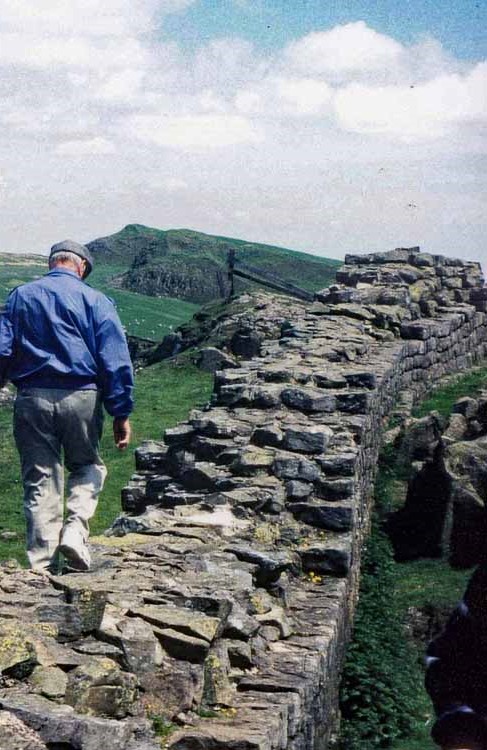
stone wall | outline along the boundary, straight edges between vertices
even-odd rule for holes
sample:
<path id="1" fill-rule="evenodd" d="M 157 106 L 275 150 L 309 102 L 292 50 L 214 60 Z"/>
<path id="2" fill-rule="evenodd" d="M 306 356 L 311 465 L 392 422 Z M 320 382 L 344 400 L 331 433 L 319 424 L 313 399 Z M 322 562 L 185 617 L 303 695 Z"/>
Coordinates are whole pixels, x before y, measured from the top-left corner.
<path id="1" fill-rule="evenodd" d="M 384 420 L 396 409 L 406 408 L 444 374 L 465 369 L 485 356 L 487 337 L 486 297 L 479 265 L 428 255 L 416 248 L 347 258 L 334 286 L 318 294 L 311 305 L 260 292 L 231 308 L 221 325 L 227 332 L 231 366 L 216 373 L 213 403 L 166 433 L 163 442 L 147 442 L 136 450 L 136 472 L 122 494 L 124 513 L 115 523 L 105 544 L 97 546 L 94 571 L 39 581 L 30 573 L 6 569 L 0 585 L 4 602 L 14 586 L 30 587 L 29 619 L 40 627 L 48 622 L 66 646 L 50 662 L 66 674 L 68 686 L 56 698 L 69 713 L 63 723 L 78 722 L 87 737 L 103 738 L 109 724 L 118 726 L 117 748 L 156 747 L 142 716 L 157 714 L 174 724 L 165 745 L 173 750 L 327 750 L 337 725 L 338 684 L 357 596 L 361 545 L 368 528 L 371 497 Z M 24 677 L 11 680 L 0 695 L 0 707 L 13 712 L 46 738 L 83 750 L 92 750 L 89 741 L 55 737 L 59 708 L 50 719 L 45 690 L 42 705 L 27 668 Z M 47 635 L 41 643 L 31 634 L 31 663 L 38 666 Z M 102 668 L 98 662 L 109 659 L 115 666 Z M 7 673 L 19 664 L 11 655 Z M 90 665 L 78 664 L 89 655 Z"/>

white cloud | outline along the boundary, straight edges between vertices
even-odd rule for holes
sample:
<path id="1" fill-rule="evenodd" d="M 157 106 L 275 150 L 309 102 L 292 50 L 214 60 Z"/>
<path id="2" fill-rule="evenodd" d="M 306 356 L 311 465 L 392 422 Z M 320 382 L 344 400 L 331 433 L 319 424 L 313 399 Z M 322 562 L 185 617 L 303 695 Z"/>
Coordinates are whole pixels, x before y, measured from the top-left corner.
<path id="1" fill-rule="evenodd" d="M 142 140 L 161 146 L 179 149 L 216 149 L 241 144 L 258 142 L 262 138 L 262 134 L 249 120 L 237 115 L 226 115 L 215 114 L 211 115 L 192 115 L 177 117 L 169 117 L 150 115 L 141 115 L 132 117 L 127 125 L 131 134 Z"/>
<path id="2" fill-rule="evenodd" d="M 328 254 L 405 243 L 424 244 L 424 238 L 439 252 L 439 225 L 462 206 L 454 224 L 455 238 L 468 234 L 478 248 L 484 241 L 480 210 L 481 156 L 487 149 L 480 132 L 486 109 L 486 63 L 475 65 L 453 59 L 433 37 L 405 45 L 370 28 L 363 21 L 315 31 L 270 54 L 239 38 L 214 39 L 195 50 L 181 47 L 157 33 L 163 14 L 188 7 L 193 0 L 107 0 L 101 5 L 93 0 L 3 0 L 0 26 L 0 161 L 8 186 L 1 205 L 9 223 L 5 236 L 13 237 L 24 231 L 24 216 L 43 213 L 45 238 L 53 231 L 65 237 L 73 221 L 79 221 L 79 236 L 86 238 L 108 233 L 129 220 L 160 226 L 189 226 L 228 235 L 238 226 L 238 235 L 303 249 L 313 247 Z M 416 192 L 426 184 L 436 198 L 430 202 Z M 247 6 L 252 14 L 259 3 L 255 0 Z M 422 207 L 412 212 L 409 202 Z"/>
<path id="3" fill-rule="evenodd" d="M 132 64 L 147 62 L 147 54 L 138 40 L 131 38 L 126 38 L 122 40 L 115 38 L 92 39 L 83 37 L 56 37 L 50 38 L 15 33 L 0 35 L 0 65 L 39 68 L 51 68 L 55 66 L 62 68 L 79 68 L 96 69 L 126 67 L 128 59 Z"/>
<path id="4" fill-rule="evenodd" d="M 316 115 L 321 114 L 327 109 L 333 94 L 332 88 L 327 83 L 309 78 L 296 78 L 292 79 L 278 78 L 276 80 L 277 96 L 290 106 L 291 114 L 302 115 Z"/>
<path id="5" fill-rule="evenodd" d="M 94 156 L 114 153 L 116 149 L 113 143 L 106 139 L 101 137 L 96 137 L 91 139 L 83 139 L 67 141 L 57 146 L 56 151 L 59 155 L 67 156 Z"/>
<path id="6" fill-rule="evenodd" d="M 97 0 L 45 0 L 35 3 L 30 0 L 2 0 L 2 9 L 0 21 L 0 29 L 33 32 L 40 36 L 52 37 L 99 36 L 117 37 L 151 30 L 153 13 L 169 13 L 182 10 L 192 4 L 193 0 L 139 0 L 135 3 L 131 0 L 106 0 L 102 3 Z"/>
<path id="7" fill-rule="evenodd" d="M 487 120 L 487 63 L 477 65 L 467 76 L 451 75 L 444 75 L 420 85 L 377 87 L 355 84 L 349 85 L 337 94 L 335 103 L 339 124 L 347 130 L 363 133 L 382 134 L 407 138 L 422 137 L 432 139 L 446 134 L 456 127 Z"/>
<path id="8" fill-rule="evenodd" d="M 313 32 L 290 44 L 284 53 L 293 67 L 304 74 L 351 73 L 361 71 L 372 71 L 396 64 L 403 53 L 403 46 L 391 38 L 377 32 L 361 21 L 334 27 L 328 31 Z"/>

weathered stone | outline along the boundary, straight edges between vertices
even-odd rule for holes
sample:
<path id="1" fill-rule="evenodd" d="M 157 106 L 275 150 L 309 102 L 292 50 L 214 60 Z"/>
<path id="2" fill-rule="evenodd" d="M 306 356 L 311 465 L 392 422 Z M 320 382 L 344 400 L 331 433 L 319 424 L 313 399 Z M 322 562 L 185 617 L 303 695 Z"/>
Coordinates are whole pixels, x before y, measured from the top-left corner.
<path id="1" fill-rule="evenodd" d="M 38 734 L 31 729 L 23 722 L 12 713 L 7 711 L 0 711 L 0 746 L 6 750 L 47 750 L 46 745 L 41 740 Z"/>
<path id="2" fill-rule="evenodd" d="M 235 332 L 235 333 L 230 341 L 230 348 L 233 354 L 243 357 L 247 359 L 254 357 L 259 356 L 262 344 L 262 340 L 254 331 L 246 329 L 242 329 Z"/>
<path id="3" fill-rule="evenodd" d="M 312 426 L 304 427 L 297 426 L 285 429 L 283 445 L 286 450 L 308 453 L 324 453 L 332 435 L 331 429 L 325 427 L 316 427 Z"/>
<path id="4" fill-rule="evenodd" d="M 182 632 L 169 628 L 154 628 L 154 631 L 168 655 L 174 658 L 193 663 L 202 663 L 205 659 L 209 651 L 210 646 L 209 641 L 187 635 Z"/>
<path id="5" fill-rule="evenodd" d="M 33 691 L 39 693 L 47 698 L 54 699 L 59 699 L 64 697 L 67 688 L 68 678 L 65 672 L 58 667 L 47 667 L 37 666 L 29 677 L 29 682 L 32 687 Z"/>
<path id="6" fill-rule="evenodd" d="M 225 368 L 233 368 L 238 367 L 238 363 L 236 359 L 230 356 L 224 352 L 214 347 L 206 347 L 200 350 L 197 360 L 198 367 L 206 371 L 214 373 Z"/>
<path id="7" fill-rule="evenodd" d="M 342 453 L 344 454 L 327 455 L 323 457 L 316 459 L 327 476 L 352 476 L 355 474 L 357 461 L 357 453 Z"/>
<path id="8" fill-rule="evenodd" d="M 256 564 L 258 567 L 255 577 L 257 585 L 265 587 L 277 582 L 282 572 L 289 570 L 295 572 L 299 572 L 299 559 L 292 552 L 274 552 L 271 554 L 247 547 L 243 547 L 231 546 L 226 549 L 236 556 L 239 560 Z"/>
<path id="9" fill-rule="evenodd" d="M 355 488 L 355 483 L 353 479 L 319 479 L 315 484 L 315 493 L 317 496 L 331 501 L 345 499 L 350 497 L 353 495 Z"/>
<path id="10" fill-rule="evenodd" d="M 347 387 L 347 381 L 344 376 L 338 375 L 333 375 L 318 373 L 313 375 L 313 378 L 317 386 L 321 388 L 327 388 L 332 389 L 343 388 Z"/>
<path id="11" fill-rule="evenodd" d="M 203 694 L 203 665 L 171 659 L 165 655 L 164 661 L 156 672 L 143 673 L 140 677 L 140 687 L 143 692 L 142 703 L 148 713 L 165 717 L 167 721 L 172 721 L 181 713 L 197 709 L 201 705 Z"/>
<path id="12" fill-rule="evenodd" d="M 67 704 L 72 706 L 81 713 L 86 713 L 116 718 L 122 718 L 132 712 L 137 696 L 138 681 L 135 675 L 126 672 L 122 672 L 117 664 L 111 660 L 107 659 L 94 659 L 70 672 L 67 685 L 65 699 Z"/>
<path id="13" fill-rule="evenodd" d="M 226 640 L 225 642 L 231 667 L 245 670 L 253 668 L 253 664 L 251 648 L 249 644 L 243 641 L 235 640 Z"/>
<path id="14" fill-rule="evenodd" d="M 248 476 L 261 471 L 268 471 L 273 464 L 275 454 L 273 451 L 262 448 L 249 446 L 243 450 L 232 464 L 231 469 L 233 473 L 244 476 Z"/>
<path id="15" fill-rule="evenodd" d="M 110 643 L 98 640 L 91 636 L 81 641 L 72 643 L 70 644 L 73 650 L 81 654 L 85 654 L 88 656 L 98 656 L 110 658 L 118 662 L 123 658 L 123 653 L 122 649 Z"/>
<path id="16" fill-rule="evenodd" d="M 33 670 L 36 660 L 36 649 L 32 637 L 24 627 L 19 622 L 15 621 L 0 621 L 0 671 L 2 674 L 8 671 L 15 670 L 20 674 L 27 674 Z"/>
<path id="17" fill-rule="evenodd" d="M 145 490 L 145 486 L 135 485 L 130 484 L 121 489 L 121 507 L 124 512 L 135 514 L 143 513 L 148 504 Z"/>
<path id="18" fill-rule="evenodd" d="M 470 397 L 463 397 L 457 401 L 454 405 L 452 409 L 453 414 L 459 414 L 463 415 L 467 419 L 472 419 L 476 417 L 479 406 L 479 402 L 475 399 Z"/>
<path id="19" fill-rule="evenodd" d="M 351 547 L 349 538 L 334 537 L 327 543 L 316 543 L 307 548 L 298 550 L 301 558 L 304 571 L 344 576 L 348 574 L 350 568 L 351 558 Z"/>
<path id="20" fill-rule="evenodd" d="M 225 642 L 223 641 L 212 648 L 205 660 L 204 667 L 204 676 L 203 703 L 208 706 L 231 706 L 234 701 L 234 696 L 235 692 L 230 683 L 228 675 L 230 667 L 230 664 Z"/>
<path id="21" fill-rule="evenodd" d="M 289 407 L 304 412 L 323 412 L 327 413 L 335 411 L 336 405 L 336 400 L 334 396 L 317 390 L 293 388 L 287 388 L 282 391 L 281 397 L 284 404 Z"/>
<path id="22" fill-rule="evenodd" d="M 273 471 L 276 476 L 283 479 L 298 479 L 303 481 L 312 482 L 319 478 L 320 472 L 315 463 L 303 457 L 294 455 L 290 453 L 277 452 L 273 466 Z"/>
<path id="23" fill-rule="evenodd" d="M 263 625 L 268 625 L 278 629 L 280 638 L 284 639 L 289 637 L 292 635 L 293 629 L 290 620 L 285 614 L 282 608 L 278 607 L 275 607 L 268 612 L 255 615 L 256 620 Z"/>
<path id="24" fill-rule="evenodd" d="M 350 393 L 340 393 L 336 394 L 336 408 L 340 411 L 350 414 L 363 414 L 368 411 L 370 400 L 370 396 L 368 392 L 357 392 L 353 393 L 349 392 Z"/>
<path id="25" fill-rule="evenodd" d="M 164 440 L 167 445 L 189 446 L 191 440 L 195 433 L 193 426 L 184 423 L 172 428 L 166 429 L 164 433 Z"/>
<path id="26" fill-rule="evenodd" d="M 211 643 L 217 634 L 221 625 L 221 621 L 217 618 L 208 616 L 200 612 L 196 612 L 188 609 L 174 607 L 154 606 L 144 606 L 129 611 L 131 615 L 138 617 L 160 628 L 170 628 Z"/>
<path id="27" fill-rule="evenodd" d="M 345 505 L 341 503 L 333 502 L 312 503 L 296 502 L 288 505 L 288 508 L 299 521 L 318 528 L 334 531 L 347 531 L 351 529 L 354 517 L 353 507 L 349 505 Z"/>
<path id="28" fill-rule="evenodd" d="M 197 436 L 192 443 L 193 450 L 197 458 L 203 461 L 213 461 L 219 464 L 228 462 L 222 458 L 222 455 L 231 451 L 237 452 L 234 441 L 227 439 L 227 440 Z"/>
<path id="29" fill-rule="evenodd" d="M 149 623 L 137 617 L 125 618 L 117 624 L 117 631 L 119 632 L 118 641 L 119 646 L 122 652 L 124 665 L 129 671 L 138 674 L 148 672 L 153 672 L 162 662 L 162 651 L 159 642 L 155 636 Z"/>
<path id="30" fill-rule="evenodd" d="M 190 490 L 213 490 L 217 487 L 217 482 L 222 476 L 222 471 L 209 462 L 197 462 L 186 470 L 181 472 L 180 480 L 185 487 Z"/>
<path id="31" fill-rule="evenodd" d="M 101 747 L 108 747 L 112 750 L 127 750 L 129 741 L 134 736 L 134 728 L 130 723 L 76 714 L 70 706 L 58 705 L 40 695 L 27 695 L 23 692 L 9 690 L 0 695 L 0 706 L 13 713 L 30 727 L 38 732 L 42 740 L 52 748 L 65 745 L 84 750 L 97 750 Z M 138 721 L 142 736 L 144 722 L 139 717 Z M 153 745 L 151 750 L 156 750 L 157 745 Z"/>
<path id="32" fill-rule="evenodd" d="M 291 480 L 286 483 L 286 492 L 288 499 L 301 499 L 309 497 L 313 490 L 313 485 L 309 483 L 304 482 L 297 480 Z"/>
<path id="33" fill-rule="evenodd" d="M 166 464 L 167 447 L 163 443 L 152 441 L 145 441 L 135 452 L 135 457 L 136 469 L 139 470 L 164 471 Z"/>
<path id="34" fill-rule="evenodd" d="M 259 623 L 252 617 L 246 614 L 246 612 L 240 607 L 234 606 L 231 613 L 228 618 L 222 635 L 226 638 L 248 641 L 259 629 Z"/>
<path id="35" fill-rule="evenodd" d="M 468 430 L 468 422 L 464 415 L 460 413 L 453 413 L 450 417 L 447 429 L 442 433 L 442 441 L 454 442 L 462 440 L 467 436 Z"/>
<path id="36" fill-rule="evenodd" d="M 265 425 L 265 426 L 256 428 L 252 434 L 251 441 L 256 445 L 264 447 L 267 446 L 277 447 L 282 444 L 283 434 L 279 427 L 275 425 Z"/>

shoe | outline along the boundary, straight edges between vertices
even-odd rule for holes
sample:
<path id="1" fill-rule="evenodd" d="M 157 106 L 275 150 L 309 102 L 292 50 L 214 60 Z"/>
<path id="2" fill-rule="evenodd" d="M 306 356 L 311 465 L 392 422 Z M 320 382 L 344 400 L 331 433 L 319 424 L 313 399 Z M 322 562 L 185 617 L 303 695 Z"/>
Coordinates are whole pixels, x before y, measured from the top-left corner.
<path id="1" fill-rule="evenodd" d="M 77 571 L 86 571 L 90 569 L 91 559 L 88 548 L 84 541 L 81 533 L 75 528 L 68 526 L 63 532 L 58 550 L 64 557 L 71 568 Z"/>

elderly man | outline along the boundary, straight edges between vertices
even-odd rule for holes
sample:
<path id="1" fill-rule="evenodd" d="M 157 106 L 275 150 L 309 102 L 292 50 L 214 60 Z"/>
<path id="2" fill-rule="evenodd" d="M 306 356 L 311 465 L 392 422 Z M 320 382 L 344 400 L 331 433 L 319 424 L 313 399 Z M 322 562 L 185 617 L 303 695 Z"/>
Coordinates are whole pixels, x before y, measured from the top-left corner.
<path id="1" fill-rule="evenodd" d="M 14 409 L 14 434 L 21 461 L 27 536 L 27 553 L 31 567 L 40 570 L 57 571 L 59 552 L 73 569 L 86 570 L 90 568 L 90 554 L 88 548 L 89 522 L 95 511 L 107 471 L 98 451 L 103 418 L 102 405 L 113 418 L 114 441 L 119 449 L 127 448 L 130 438 L 129 416 L 133 407 L 133 373 L 125 336 L 113 304 L 107 297 L 83 282 L 93 268 L 93 259 L 86 246 L 67 240 L 52 246 L 49 262 L 49 271 L 44 277 L 18 287 L 9 295 L 0 323 L 0 385 L 10 379 L 18 389 Z M 63 521 L 63 462 L 68 469 L 66 517 Z"/>

